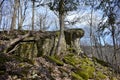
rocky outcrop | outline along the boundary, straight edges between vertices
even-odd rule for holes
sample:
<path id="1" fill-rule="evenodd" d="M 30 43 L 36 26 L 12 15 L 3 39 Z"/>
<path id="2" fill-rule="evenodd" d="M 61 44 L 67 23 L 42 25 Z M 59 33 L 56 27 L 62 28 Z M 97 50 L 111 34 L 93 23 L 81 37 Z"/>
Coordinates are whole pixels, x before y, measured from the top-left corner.
<path id="1" fill-rule="evenodd" d="M 63 46 L 64 52 L 63 53 L 67 52 L 64 50 L 70 51 L 68 52 L 80 53 L 81 49 L 80 50 L 80 45 L 79 41 L 80 43 L 80 38 L 83 37 L 84 33 L 85 32 L 81 29 L 71 29 L 64 31 L 65 36 L 65 40 L 64 44 L 66 44 L 66 46 Z M 51 55 L 55 54 L 55 51 L 58 39 L 59 33 L 59 31 L 54 31 L 56 32 L 51 32 L 55 34 L 56 35 L 45 38 L 40 38 L 38 42 L 37 40 L 37 45 L 39 50 L 38 50 L 40 55 L 42 52 L 44 56 L 45 55 L 48 54 L 46 55 Z"/>
<path id="2" fill-rule="evenodd" d="M 75 53 L 80 54 L 81 50 L 80 45 L 80 40 L 84 35 L 84 31 L 81 29 L 72 29 L 68 30 L 64 32 L 65 36 L 65 39 L 67 44 L 67 48 L 71 53 Z"/>
<path id="3" fill-rule="evenodd" d="M 10 32 L 9 34 L 6 32 L 0 34 L 0 39 L 1 37 L 0 44 L 0 51 L 7 53 L 13 53 L 22 57 L 33 58 L 37 56 L 46 55 L 52 55 L 56 54 L 55 51 L 58 40 L 58 37 L 60 33 L 59 31 L 44 31 L 46 32 L 38 31 L 33 31 L 35 32 L 29 31 L 12 31 L 14 32 Z M 62 47 L 62 53 L 75 53 L 79 54 L 81 52 L 80 45 L 79 41 L 82 36 L 83 38 L 84 32 L 82 29 L 68 29 L 70 30 L 66 30 L 64 31 L 65 37 L 65 41 L 63 42 L 65 46 Z M 27 33 L 27 37 L 26 35 Z"/>

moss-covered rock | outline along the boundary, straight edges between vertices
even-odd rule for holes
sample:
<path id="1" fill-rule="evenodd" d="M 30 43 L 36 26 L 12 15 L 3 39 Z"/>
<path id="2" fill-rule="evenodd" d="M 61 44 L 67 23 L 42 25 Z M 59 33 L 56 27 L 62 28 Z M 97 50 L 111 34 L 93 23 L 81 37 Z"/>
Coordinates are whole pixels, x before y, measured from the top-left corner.
<path id="1" fill-rule="evenodd" d="M 106 75 L 102 73 L 102 72 L 106 71 L 107 73 L 107 70 L 105 66 L 105 70 L 103 66 L 102 68 L 102 65 L 99 64 L 99 63 L 95 65 L 96 61 L 94 64 L 93 60 L 86 57 L 83 58 L 79 56 L 73 54 L 69 54 L 65 56 L 64 55 L 63 61 L 68 64 L 73 66 L 73 73 L 74 71 L 73 75 L 79 78 L 80 77 L 84 80 L 92 79 L 103 80 L 101 79 L 105 79 L 108 77 Z M 99 67 L 96 67 L 97 66 Z"/>
<path id="2" fill-rule="evenodd" d="M 63 60 L 64 62 L 71 65 L 75 66 L 81 62 L 79 58 L 73 54 L 69 54 L 67 55 L 63 58 Z"/>
<path id="3" fill-rule="evenodd" d="M 47 56 L 48 59 L 53 62 L 60 66 L 63 66 L 64 64 L 58 57 L 54 56 Z"/>
<path id="4" fill-rule="evenodd" d="M 26 57 L 30 59 L 32 59 L 37 56 L 39 56 L 39 57 L 43 55 L 54 55 L 58 41 L 59 40 L 58 37 L 60 33 L 60 31 L 44 31 L 46 32 L 40 31 L 33 31 L 33 32 L 31 31 L 29 35 L 30 36 L 25 37 L 24 39 L 19 41 L 13 46 L 6 50 L 1 50 L 3 46 L 4 48 L 5 44 L 4 45 L 0 45 L 0 51 L 6 53 L 10 51 L 12 49 L 17 45 L 19 44 L 19 47 L 16 48 L 18 49 L 11 53 L 14 53 L 22 57 Z M 76 53 L 80 53 L 81 49 L 80 48 L 79 39 L 84 36 L 84 31 L 81 29 L 69 29 L 64 31 L 65 36 L 63 36 L 62 41 L 63 45 L 62 48 L 61 46 L 62 50 L 61 52 L 63 53 L 68 49 L 66 48 L 70 48 L 72 49 L 73 47 L 73 50 L 69 50 L 72 52 Z M 5 33 L 6 34 L 0 34 L 0 36 L 1 36 L 5 38 L 6 38 L 5 35 L 6 37 L 7 35 L 7 39 L 9 43 L 11 39 L 13 40 L 17 38 L 19 38 L 29 32 L 30 31 L 24 30 L 13 30 L 13 32 L 10 31 L 9 35 L 6 30 Z M 2 41 L 4 42 L 4 40 Z M 0 43 L 1 44 L 1 40 Z"/>
<path id="5" fill-rule="evenodd" d="M 97 72 L 96 73 L 96 80 L 102 80 L 107 78 L 107 76 L 101 72 L 99 71 Z"/>
<path id="6" fill-rule="evenodd" d="M 80 68 L 81 66 L 81 70 L 78 72 L 80 76 L 81 76 L 85 79 L 90 78 L 94 78 L 95 68 L 93 66 L 81 65 Z"/>
<path id="7" fill-rule="evenodd" d="M 37 46 L 35 42 L 23 42 L 25 43 L 20 43 L 19 47 L 18 48 L 15 52 L 16 55 L 24 58 L 33 59 L 35 57 L 37 57 Z"/>
<path id="8" fill-rule="evenodd" d="M 73 72 L 72 71 L 71 75 L 73 78 L 73 80 L 84 80 L 80 75 Z"/>
<path id="9" fill-rule="evenodd" d="M 95 70 L 95 68 L 93 66 L 93 62 L 91 61 L 87 58 L 82 58 L 73 54 L 69 54 L 64 57 L 64 61 L 68 64 L 73 65 L 75 68 L 75 74 L 80 76 L 81 77 L 86 80 L 90 78 L 93 78 Z"/>
<path id="10" fill-rule="evenodd" d="M 81 52 L 80 43 L 79 39 L 80 41 L 80 38 L 84 36 L 84 31 L 81 29 L 70 29 L 65 31 L 64 31 L 66 43 L 67 43 L 67 48 L 68 48 L 73 50 L 69 50 L 72 51 L 73 53 L 80 54 Z"/>
<path id="11" fill-rule="evenodd" d="M 118 80 L 116 77 L 112 77 L 111 80 Z"/>

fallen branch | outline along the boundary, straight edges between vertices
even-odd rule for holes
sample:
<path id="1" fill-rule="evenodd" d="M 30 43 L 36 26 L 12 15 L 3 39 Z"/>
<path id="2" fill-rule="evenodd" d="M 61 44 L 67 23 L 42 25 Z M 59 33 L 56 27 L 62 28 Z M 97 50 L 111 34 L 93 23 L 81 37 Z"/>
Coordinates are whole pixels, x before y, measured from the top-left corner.
<path id="1" fill-rule="evenodd" d="M 13 39 L 6 43 L 1 44 L 0 47 L 0 52 L 4 52 L 7 53 L 13 49 L 17 44 L 25 38 L 31 35 L 29 34 L 31 33 L 28 33 L 22 36 L 19 36 L 19 38 Z"/>
<path id="2" fill-rule="evenodd" d="M 6 54 L 10 54 L 16 50 L 18 48 L 19 44 L 17 44 L 13 49 L 6 53 Z"/>

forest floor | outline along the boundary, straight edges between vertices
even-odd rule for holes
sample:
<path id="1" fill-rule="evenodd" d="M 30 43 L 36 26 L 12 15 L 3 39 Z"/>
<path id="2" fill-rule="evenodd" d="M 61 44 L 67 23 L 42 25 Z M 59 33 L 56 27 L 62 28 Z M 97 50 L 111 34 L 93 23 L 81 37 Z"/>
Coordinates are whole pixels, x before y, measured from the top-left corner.
<path id="1" fill-rule="evenodd" d="M 120 74 L 116 74 L 112 68 L 109 67 L 108 68 L 109 64 L 102 61 L 98 60 L 95 58 L 89 58 L 85 56 L 78 56 L 73 54 L 69 54 L 62 56 L 59 57 L 55 56 L 46 56 L 35 58 L 31 60 L 30 60 L 26 58 L 22 58 L 14 55 L 10 55 L 0 54 L 0 80 L 120 80 Z"/>

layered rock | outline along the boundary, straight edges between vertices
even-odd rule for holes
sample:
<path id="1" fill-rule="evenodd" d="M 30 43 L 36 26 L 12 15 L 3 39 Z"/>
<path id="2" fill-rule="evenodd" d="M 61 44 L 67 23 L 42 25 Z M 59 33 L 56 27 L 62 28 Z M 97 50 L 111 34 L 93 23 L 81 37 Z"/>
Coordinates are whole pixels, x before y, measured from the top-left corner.
<path id="1" fill-rule="evenodd" d="M 80 38 L 83 37 L 84 33 L 85 32 L 81 29 L 72 29 L 64 31 L 65 37 L 65 42 L 63 42 L 65 46 L 62 47 L 63 53 L 68 52 L 68 51 L 74 53 L 72 52 L 77 53 L 79 54 L 81 50 L 80 48 L 80 44 L 79 41 L 80 43 Z M 60 33 L 58 32 L 60 31 L 57 31 L 53 32 L 49 32 L 51 33 L 55 34 L 54 35 L 47 37 L 38 39 L 40 40 L 38 41 L 37 42 L 38 51 L 39 53 L 37 54 L 47 55 L 45 54 L 50 55 L 54 55 L 55 53 L 56 46 L 58 41 L 58 37 Z"/>
<path id="2" fill-rule="evenodd" d="M 12 49 L 16 48 L 15 49 L 12 53 L 16 53 L 15 54 L 20 56 L 29 58 L 33 58 L 37 56 L 46 55 L 52 55 L 56 54 L 55 51 L 58 40 L 58 39 L 60 32 L 58 31 L 44 31 L 46 32 L 38 31 L 31 32 L 29 31 L 17 31 L 13 32 L 9 34 L 8 35 L 6 31 L 4 34 L 4 35 L 3 37 L 1 33 L 1 36 L 2 40 L 6 41 L 8 43 L 12 43 L 9 41 L 14 41 L 17 37 L 18 39 L 18 41 L 13 45 L 15 46 L 11 46 L 7 49 L 3 51 L 10 54 L 10 50 L 12 47 Z M 81 29 L 68 29 L 70 30 L 65 30 L 64 33 L 65 37 L 65 41 L 63 42 L 65 46 L 62 47 L 62 53 L 66 53 L 68 52 L 75 53 L 79 54 L 81 52 L 80 45 L 80 38 L 83 37 L 84 33 L 85 32 Z M 30 34 L 26 35 L 28 36 L 23 38 L 24 35 L 28 33 Z M 2 43 L 1 46 L 3 45 L 3 46 L 4 48 L 5 44 L 4 45 Z"/>

